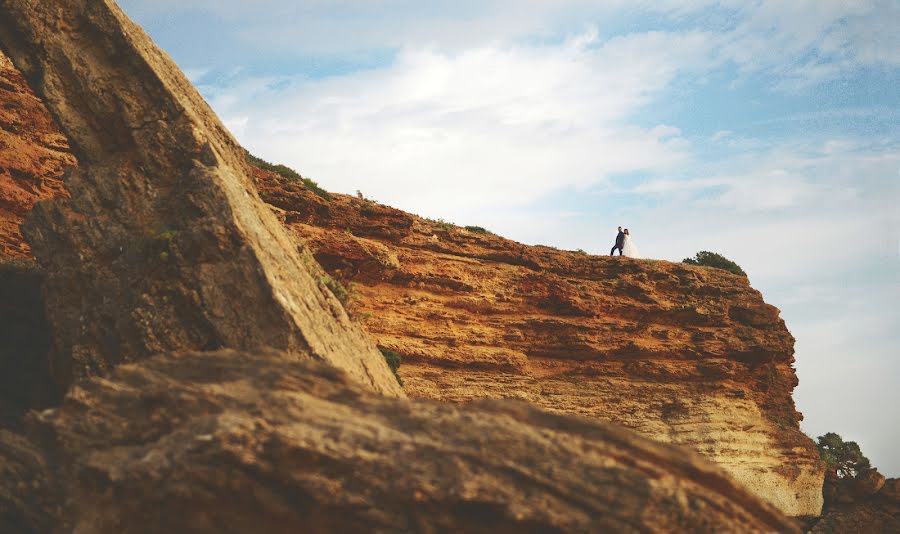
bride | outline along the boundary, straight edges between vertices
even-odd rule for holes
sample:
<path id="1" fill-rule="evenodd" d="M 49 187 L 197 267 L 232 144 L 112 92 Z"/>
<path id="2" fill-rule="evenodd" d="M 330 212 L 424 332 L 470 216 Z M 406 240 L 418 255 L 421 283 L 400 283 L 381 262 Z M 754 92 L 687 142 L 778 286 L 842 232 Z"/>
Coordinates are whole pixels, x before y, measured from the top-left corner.
<path id="1" fill-rule="evenodd" d="M 627 257 L 636 258 L 640 258 L 638 250 L 631 237 L 628 229 L 624 229 L 624 241 L 623 250 L 622 254 Z"/>

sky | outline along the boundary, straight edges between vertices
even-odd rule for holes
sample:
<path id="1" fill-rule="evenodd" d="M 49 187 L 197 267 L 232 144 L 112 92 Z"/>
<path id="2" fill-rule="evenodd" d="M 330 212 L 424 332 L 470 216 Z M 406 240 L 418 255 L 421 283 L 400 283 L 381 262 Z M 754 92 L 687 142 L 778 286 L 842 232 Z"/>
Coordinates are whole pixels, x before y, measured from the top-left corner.
<path id="1" fill-rule="evenodd" d="M 628 227 L 643 256 L 678 261 L 701 250 L 717 251 L 739 263 L 768 302 L 778 307 L 796 340 L 797 406 L 806 415 L 801 428 L 813 438 L 831 430 L 858 442 L 873 464 L 890 477 L 900 473 L 900 206 L 900 2 L 815 0 L 770 1 L 508 0 L 357 0 L 120 0 L 120 4 L 185 71 L 240 142 L 259 157 L 289 165 L 334 192 L 356 193 L 420 215 L 486 228 L 520 242 L 608 254 L 618 225 Z"/>

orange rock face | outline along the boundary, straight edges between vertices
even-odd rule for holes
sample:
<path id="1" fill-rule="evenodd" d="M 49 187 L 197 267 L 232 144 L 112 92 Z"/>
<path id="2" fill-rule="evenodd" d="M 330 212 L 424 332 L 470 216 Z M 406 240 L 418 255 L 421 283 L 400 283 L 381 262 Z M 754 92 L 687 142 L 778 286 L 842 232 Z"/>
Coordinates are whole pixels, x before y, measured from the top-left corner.
<path id="1" fill-rule="evenodd" d="M 398 352 L 404 360 L 400 372 L 408 396 L 454 402 L 483 398 L 520 398 L 552 411 L 582 415 L 622 424 L 656 440 L 688 446 L 718 463 L 737 480 L 791 516 L 817 515 L 821 511 L 823 470 L 813 442 L 799 431 L 799 415 L 790 396 L 797 381 L 793 368 L 793 340 L 776 310 L 745 279 L 717 270 L 658 261 L 602 257 L 527 245 L 429 220 L 368 201 L 342 195 L 325 200 L 295 181 L 257 169 L 254 177 L 262 198 L 334 278 L 350 289 L 348 308 L 382 347 Z M 5 58 L 0 61 L 0 192 L 0 252 L 9 255 L 28 255 L 17 226 L 36 200 L 65 194 L 60 179 L 65 167 L 75 162 L 49 116 Z"/>
<path id="2" fill-rule="evenodd" d="M 65 169 L 75 164 L 75 158 L 69 152 L 68 143 L 41 102 L 28 87 L 22 76 L 12 65 L 9 59 L 0 54 L 0 254 L 16 257 L 30 257 L 30 249 L 23 239 L 19 227 L 37 200 L 67 196 L 61 179 Z"/>
<path id="3" fill-rule="evenodd" d="M 400 372 L 409 396 L 457 402 L 480 398 L 520 398 L 546 409 L 617 422 L 658 440 L 685 445 L 713 459 L 739 481 L 792 516 L 816 515 L 821 511 L 823 471 L 813 442 L 799 431 L 800 416 L 790 395 L 798 382 L 792 366 L 794 340 L 775 309 L 745 279 L 720 270 L 659 261 L 594 256 L 539 246 L 527 246 L 496 236 L 428 220 L 371 202 L 338 194 L 326 201 L 294 182 L 262 171 L 255 176 L 262 196 L 330 273 L 350 287 L 350 309 L 382 347 L 398 352 L 404 360 Z"/>

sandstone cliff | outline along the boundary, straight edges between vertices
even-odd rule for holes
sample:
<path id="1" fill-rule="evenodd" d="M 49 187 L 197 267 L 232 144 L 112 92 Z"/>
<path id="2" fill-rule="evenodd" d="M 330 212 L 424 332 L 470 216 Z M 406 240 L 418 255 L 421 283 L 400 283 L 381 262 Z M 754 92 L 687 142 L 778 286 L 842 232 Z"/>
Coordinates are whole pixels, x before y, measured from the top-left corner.
<path id="1" fill-rule="evenodd" d="M 294 234 L 335 277 L 352 287 L 350 308 L 381 346 L 400 352 L 405 360 L 400 372 L 409 396 L 454 401 L 482 398 L 520 398 L 551 410 L 618 422 L 657 440 L 687 445 L 717 462 L 750 489 L 792 515 L 815 515 L 821 507 L 821 470 L 813 443 L 800 433 L 791 395 L 796 379 L 791 367 L 793 340 L 774 310 L 743 279 L 716 271 L 666 263 L 595 257 L 543 247 L 533 247 L 431 221 L 373 203 L 341 195 L 325 200 L 293 181 L 266 172 L 253 171 L 259 193 Z M 19 182 L 42 198 L 60 195 L 56 168 L 27 179 L 27 170 L 19 175 Z M 182 261 L 190 241 L 165 229 L 149 237 L 161 248 L 152 252 Z M 19 124 L 27 124 L 39 103 L 33 96 L 22 105 L 4 107 L 17 113 Z M 21 239 L 9 227 L 2 230 L 10 243 L 6 252 L 25 253 Z M 62 140 L 55 145 L 61 162 L 70 162 Z M 9 152 L 0 152 L 0 167 L 11 168 Z M 17 84 L 9 94 L 30 95 Z M 56 260 L 50 269 L 66 272 Z"/>
<path id="2" fill-rule="evenodd" d="M 0 52 L 0 254 L 15 257 L 28 257 L 31 249 L 21 236 L 20 225 L 37 201 L 66 195 L 61 179 L 65 169 L 75 164 L 75 159 L 70 153 L 67 140 L 53 121 L 42 102 L 27 86 L 20 72 L 14 68 L 10 60 Z"/>
<path id="3" fill-rule="evenodd" d="M 821 509 L 823 471 L 813 442 L 798 430 L 800 417 L 790 396 L 798 381 L 792 367 L 794 341 L 774 307 L 765 303 L 745 278 L 718 270 L 659 261 L 602 257 L 519 244 L 500 237 L 432 221 L 362 199 L 335 194 L 330 201 L 313 194 L 296 181 L 258 170 L 255 176 L 262 197 L 329 272 L 352 287 L 350 309 L 382 347 L 401 353 L 404 362 L 400 370 L 408 396 L 458 402 L 479 398 L 519 398 L 553 411 L 578 414 L 619 423 L 660 441 L 685 445 L 711 458 L 749 488 L 792 515 L 817 515 Z"/>

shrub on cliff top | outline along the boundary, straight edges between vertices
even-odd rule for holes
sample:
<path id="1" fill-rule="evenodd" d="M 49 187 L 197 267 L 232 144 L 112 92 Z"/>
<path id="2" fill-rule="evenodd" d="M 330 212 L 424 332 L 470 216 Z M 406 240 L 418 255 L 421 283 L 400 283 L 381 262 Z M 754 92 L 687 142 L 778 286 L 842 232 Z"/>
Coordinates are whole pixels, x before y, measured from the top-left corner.
<path id="1" fill-rule="evenodd" d="M 747 277 L 747 275 L 739 265 L 725 257 L 717 253 L 706 251 L 701 251 L 696 254 L 694 258 L 685 258 L 682 262 L 687 264 L 711 267 L 728 271 L 734 274 Z"/>
<path id="2" fill-rule="evenodd" d="M 302 176 L 294 170 L 282 164 L 272 164 L 245 151 L 247 160 L 249 164 L 260 169 L 271 172 L 288 179 L 300 181 L 305 186 L 321 197 L 330 200 L 332 195 L 323 189 L 314 180 Z"/>
<path id="3" fill-rule="evenodd" d="M 474 233 L 481 234 L 491 234 L 493 233 L 483 227 L 477 226 L 473 226 L 469 225 L 464 227 L 467 231 Z"/>
<path id="4" fill-rule="evenodd" d="M 829 476 L 839 478 L 854 478 L 862 471 L 870 467 L 870 462 L 862 453 L 857 443 L 853 441 L 844 441 L 842 437 L 836 433 L 830 432 L 817 438 L 817 445 L 821 458 L 826 464 L 826 471 Z"/>

